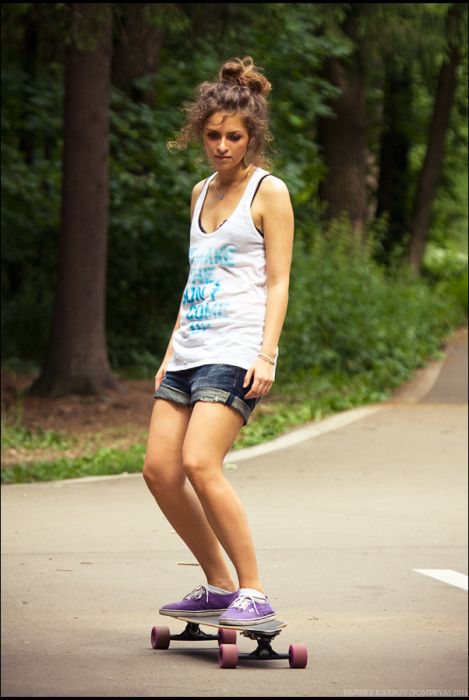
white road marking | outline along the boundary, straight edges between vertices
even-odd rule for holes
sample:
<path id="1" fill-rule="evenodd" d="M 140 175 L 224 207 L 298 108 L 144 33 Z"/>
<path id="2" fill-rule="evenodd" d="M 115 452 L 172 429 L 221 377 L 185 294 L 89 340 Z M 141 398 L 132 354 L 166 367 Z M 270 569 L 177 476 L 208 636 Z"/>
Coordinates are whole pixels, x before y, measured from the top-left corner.
<path id="1" fill-rule="evenodd" d="M 414 571 L 460 588 L 467 591 L 468 589 L 468 576 L 453 570 L 447 569 L 412 569 Z"/>

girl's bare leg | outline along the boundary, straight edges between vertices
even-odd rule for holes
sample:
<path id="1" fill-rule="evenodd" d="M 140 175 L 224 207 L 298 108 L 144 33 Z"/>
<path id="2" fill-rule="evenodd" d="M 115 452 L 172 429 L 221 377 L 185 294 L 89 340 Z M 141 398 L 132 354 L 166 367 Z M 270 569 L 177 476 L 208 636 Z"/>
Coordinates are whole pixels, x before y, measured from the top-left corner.
<path id="1" fill-rule="evenodd" d="M 238 575 L 240 588 L 251 588 L 263 592 L 260 580 L 254 547 L 245 511 L 238 496 L 223 473 L 222 467 L 224 459 L 244 422 L 240 413 L 234 409 L 221 403 L 197 401 L 194 405 L 187 429 L 182 451 L 183 467 L 197 494 L 211 528 L 233 563 Z"/>
<path id="2" fill-rule="evenodd" d="M 219 542 L 208 522 L 203 508 L 190 482 L 186 477 L 183 467 L 182 448 L 193 409 L 164 399 L 155 399 L 150 424 L 143 473 L 147 485 L 163 513 L 201 565 L 209 584 L 231 591 L 237 590 L 226 562 Z"/>

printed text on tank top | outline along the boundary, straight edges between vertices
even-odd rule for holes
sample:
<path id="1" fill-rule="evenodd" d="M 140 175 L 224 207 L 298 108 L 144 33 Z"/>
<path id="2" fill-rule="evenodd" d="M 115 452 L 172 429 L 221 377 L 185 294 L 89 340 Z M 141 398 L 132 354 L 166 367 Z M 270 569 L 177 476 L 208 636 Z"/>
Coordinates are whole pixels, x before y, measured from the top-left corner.
<path id="1" fill-rule="evenodd" d="M 237 203 L 232 210 L 228 217 L 223 220 L 214 230 L 208 232 L 202 222 L 202 216 L 209 191 L 210 186 L 208 187 L 200 209 L 198 220 L 198 227 L 201 233 L 204 237 L 211 236 L 218 232 L 235 214 L 241 206 L 247 189 L 252 178 L 256 172 L 256 167 L 254 171 L 248 179 L 239 199 Z M 255 227 L 261 236 L 263 236 L 262 230 L 260 230 L 260 221 L 256 221 L 259 225 L 256 225 L 255 219 L 260 219 L 260 216 L 254 216 L 252 209 L 252 204 L 262 181 L 262 180 L 269 175 L 265 175 L 259 182 L 252 198 L 250 210 L 252 221 Z"/>

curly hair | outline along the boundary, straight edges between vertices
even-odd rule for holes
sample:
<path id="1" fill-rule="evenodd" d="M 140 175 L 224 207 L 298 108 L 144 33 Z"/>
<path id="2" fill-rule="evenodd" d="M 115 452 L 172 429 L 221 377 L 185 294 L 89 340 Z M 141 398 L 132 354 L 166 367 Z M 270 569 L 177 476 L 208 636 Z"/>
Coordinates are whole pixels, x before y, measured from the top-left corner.
<path id="1" fill-rule="evenodd" d="M 183 110 L 186 114 L 186 121 L 174 140 L 168 142 L 167 147 L 172 152 L 184 149 L 192 142 L 201 142 L 206 121 L 214 112 L 223 112 L 231 115 L 238 114 L 242 117 L 250 138 L 245 160 L 255 165 L 266 166 L 268 162 L 265 151 L 272 138 L 269 126 L 267 98 L 271 90 L 271 84 L 255 65 L 251 56 L 242 59 L 236 58 L 229 59 L 222 65 L 216 81 L 200 83 L 196 91 L 198 95 L 194 101 L 185 103 Z"/>

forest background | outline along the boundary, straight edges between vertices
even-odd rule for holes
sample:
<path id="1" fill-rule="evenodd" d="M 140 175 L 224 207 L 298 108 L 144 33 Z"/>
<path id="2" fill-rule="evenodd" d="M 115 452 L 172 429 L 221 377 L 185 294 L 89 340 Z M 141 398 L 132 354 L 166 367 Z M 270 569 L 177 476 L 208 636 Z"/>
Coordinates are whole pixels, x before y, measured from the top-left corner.
<path id="1" fill-rule="evenodd" d="M 190 195 L 194 184 L 211 172 L 199 146 L 170 155 L 166 145 L 183 122 L 183 105 L 193 98 L 196 84 L 215 79 L 222 61 L 251 55 L 272 83 L 272 171 L 290 187 L 296 222 L 289 306 L 281 340 L 276 382 L 234 444 L 234 449 L 271 439 L 294 426 L 352 406 L 385 399 L 418 369 L 439 356 L 449 335 L 467 323 L 467 5 L 459 3 L 324 4 L 320 3 L 126 4 L 3 3 L 2 10 L 2 481 L 11 482 L 141 470 L 152 400 L 153 379 L 167 347 L 187 278 Z"/>

